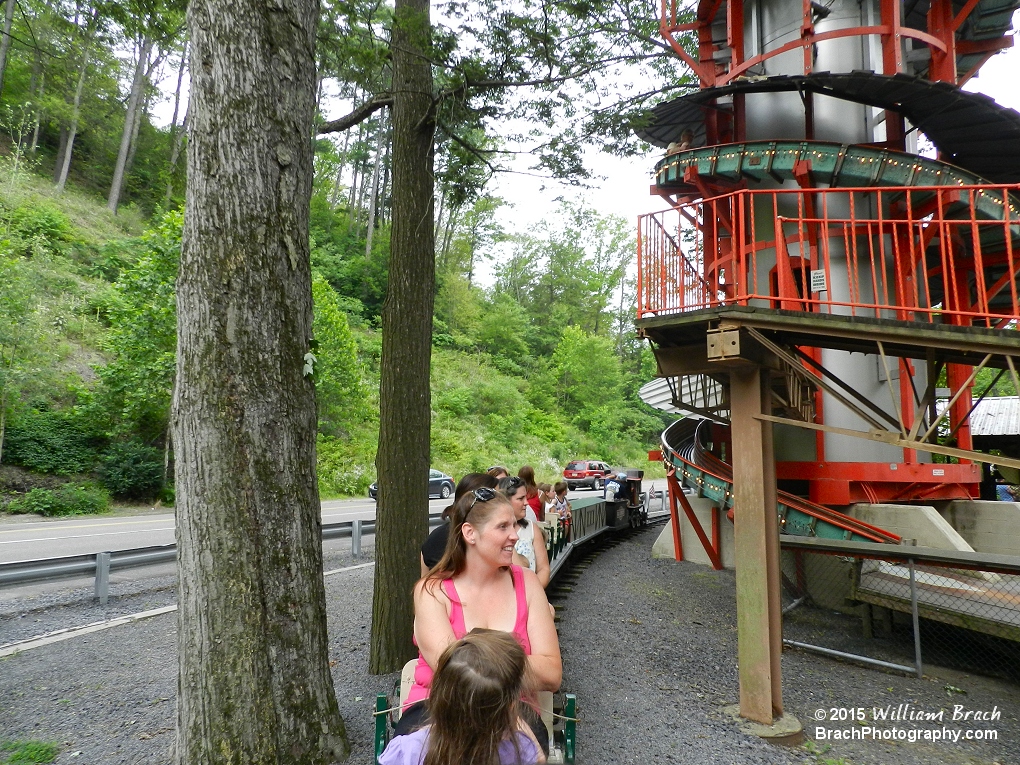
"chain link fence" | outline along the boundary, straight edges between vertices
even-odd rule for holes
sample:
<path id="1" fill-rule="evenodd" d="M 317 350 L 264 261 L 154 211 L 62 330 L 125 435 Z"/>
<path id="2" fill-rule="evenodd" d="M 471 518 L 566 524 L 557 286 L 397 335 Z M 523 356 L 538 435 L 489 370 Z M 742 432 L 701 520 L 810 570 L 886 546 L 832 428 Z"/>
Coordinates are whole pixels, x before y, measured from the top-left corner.
<path id="1" fill-rule="evenodd" d="M 1020 558 L 914 547 L 831 541 L 782 536 L 783 643 L 802 649 L 920 675 L 928 664 L 1020 682 Z"/>

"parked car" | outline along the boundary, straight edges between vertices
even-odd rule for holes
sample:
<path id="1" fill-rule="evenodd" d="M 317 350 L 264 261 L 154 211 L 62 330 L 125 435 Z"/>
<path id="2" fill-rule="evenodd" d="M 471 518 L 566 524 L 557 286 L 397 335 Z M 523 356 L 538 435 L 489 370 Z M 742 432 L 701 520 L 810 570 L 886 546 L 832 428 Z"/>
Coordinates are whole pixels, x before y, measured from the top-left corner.
<path id="1" fill-rule="evenodd" d="M 599 490 L 603 487 L 606 477 L 612 473 L 610 466 L 603 462 L 587 460 L 578 460 L 569 462 L 563 472 L 563 477 L 570 490 L 582 487 Z"/>
<path id="2" fill-rule="evenodd" d="M 448 498 L 454 493 L 455 487 L 455 483 L 452 477 L 434 469 L 430 469 L 429 474 L 429 479 L 428 494 L 430 498 L 437 497 L 444 499 Z M 373 500 L 377 499 L 378 487 L 377 482 L 373 482 L 369 487 L 369 495 Z"/>

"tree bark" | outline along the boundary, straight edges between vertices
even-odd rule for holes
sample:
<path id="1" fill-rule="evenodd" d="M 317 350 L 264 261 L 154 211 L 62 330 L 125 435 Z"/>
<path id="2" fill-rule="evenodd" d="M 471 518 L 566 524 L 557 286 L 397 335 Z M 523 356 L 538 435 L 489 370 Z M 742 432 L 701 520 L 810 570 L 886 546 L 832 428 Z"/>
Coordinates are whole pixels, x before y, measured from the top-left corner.
<path id="1" fill-rule="evenodd" d="M 396 0 L 391 41 L 393 68 L 393 201 L 389 281 L 382 313 L 383 341 L 380 374 L 380 435 L 376 462 L 379 488 L 376 527 L 376 561 L 371 642 L 370 673 L 392 672 L 415 653 L 412 642 L 413 605 L 410 591 L 419 575 L 419 547 L 427 534 L 427 484 L 430 437 L 430 354 L 435 283 L 433 154 L 434 148 L 433 82 L 428 53 L 430 25 L 428 0 Z"/>
<path id="2" fill-rule="evenodd" d="M 11 39 L 10 35 L 13 21 L 13 17 L 16 4 L 16 0 L 7 0 L 5 7 L 4 23 L 2 39 L 0 39 L 0 96 L 2 94 L 8 54 L 10 49 L 10 45 Z"/>
<path id="3" fill-rule="evenodd" d="M 176 764 L 181 765 L 320 765 L 344 760 L 349 750 L 329 669 L 321 546 L 320 506 L 315 469 L 316 410 L 313 377 L 303 371 L 312 336 L 309 212 L 313 172 L 316 0 L 192 0 L 187 12 L 192 51 L 188 173 L 183 244 L 177 291 L 178 357 L 173 412 L 179 588 L 178 636 L 179 664 Z"/>
<path id="4" fill-rule="evenodd" d="M 135 123 L 140 119 L 140 107 L 146 79 L 145 75 L 152 46 L 152 40 L 146 36 L 142 39 L 128 103 L 118 156 L 108 199 L 108 209 L 116 214 L 123 188 L 132 138 L 136 133 Z"/>

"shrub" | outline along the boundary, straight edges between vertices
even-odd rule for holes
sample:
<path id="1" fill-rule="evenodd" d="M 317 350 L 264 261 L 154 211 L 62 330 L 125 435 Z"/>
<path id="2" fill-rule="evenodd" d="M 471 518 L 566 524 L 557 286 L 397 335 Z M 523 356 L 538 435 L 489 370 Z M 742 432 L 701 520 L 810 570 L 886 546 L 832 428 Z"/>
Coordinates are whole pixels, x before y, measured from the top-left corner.
<path id="1" fill-rule="evenodd" d="M 70 416 L 58 411 L 42 411 L 32 408 L 19 415 L 8 427 L 3 456 L 6 461 L 35 471 L 60 475 L 72 475 L 92 470 L 96 460 L 96 451 L 90 437 Z"/>
<path id="2" fill-rule="evenodd" d="M 359 455 L 355 446 L 343 440 L 320 436 L 317 442 L 317 469 L 320 494 L 324 497 L 347 495 L 354 496 L 365 495 L 375 471 L 370 462 L 362 462 L 359 457 L 366 458 L 368 455 Z"/>
<path id="3" fill-rule="evenodd" d="M 137 441 L 114 444 L 104 455 L 99 472 L 100 479 L 105 487 L 117 497 L 134 499 L 153 498 L 159 493 L 163 483 L 163 455 L 160 450 L 147 446 Z"/>
<path id="4" fill-rule="evenodd" d="M 6 741 L 0 742 L 0 752 L 7 752 L 10 757 L 4 761 L 10 765 L 42 765 L 53 762 L 59 752 L 59 747 L 56 743 L 28 740 L 30 741 Z"/>
<path id="5" fill-rule="evenodd" d="M 41 489 L 33 489 L 25 495 L 8 503 L 7 512 L 14 514 L 24 514 L 33 513 L 48 517 L 100 513 L 109 509 L 110 497 L 104 489 L 92 486 L 67 484 L 55 490 Z"/>

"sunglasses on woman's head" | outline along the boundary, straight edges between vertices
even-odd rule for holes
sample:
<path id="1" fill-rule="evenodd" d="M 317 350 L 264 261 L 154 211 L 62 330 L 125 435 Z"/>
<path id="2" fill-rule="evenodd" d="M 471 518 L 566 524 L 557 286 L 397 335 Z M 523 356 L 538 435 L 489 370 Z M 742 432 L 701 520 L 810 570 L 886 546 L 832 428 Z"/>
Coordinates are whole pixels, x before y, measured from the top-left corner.
<path id="1" fill-rule="evenodd" d="M 525 484 L 522 478 L 516 477 L 507 478 L 505 490 L 508 491 L 514 491 Z"/>
<path id="2" fill-rule="evenodd" d="M 481 487 L 472 491 L 473 497 L 474 497 L 468 509 L 470 511 L 478 501 L 487 502 L 497 497 L 497 492 L 491 488 L 485 487 Z"/>

